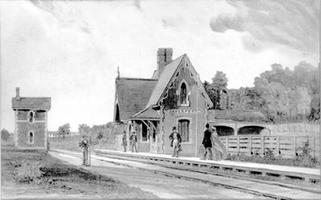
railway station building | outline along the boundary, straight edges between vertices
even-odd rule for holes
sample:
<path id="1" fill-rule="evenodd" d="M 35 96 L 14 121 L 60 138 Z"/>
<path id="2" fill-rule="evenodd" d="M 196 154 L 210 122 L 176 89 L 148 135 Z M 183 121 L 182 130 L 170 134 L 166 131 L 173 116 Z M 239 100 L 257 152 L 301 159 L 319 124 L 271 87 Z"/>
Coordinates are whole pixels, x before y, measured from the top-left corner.
<path id="1" fill-rule="evenodd" d="M 172 152 L 170 145 L 169 135 L 175 125 L 182 137 L 182 155 L 189 156 L 197 156 L 203 135 L 204 127 L 208 120 L 208 109 L 213 105 L 203 86 L 198 74 L 186 53 L 172 60 L 173 49 L 169 48 L 160 48 L 157 52 L 157 68 L 150 79 L 136 78 L 117 77 L 115 81 L 116 88 L 114 110 L 114 121 L 120 123 L 127 124 L 127 138 L 134 128 L 138 136 L 138 152 L 148 152 L 162 154 L 171 154 Z"/>

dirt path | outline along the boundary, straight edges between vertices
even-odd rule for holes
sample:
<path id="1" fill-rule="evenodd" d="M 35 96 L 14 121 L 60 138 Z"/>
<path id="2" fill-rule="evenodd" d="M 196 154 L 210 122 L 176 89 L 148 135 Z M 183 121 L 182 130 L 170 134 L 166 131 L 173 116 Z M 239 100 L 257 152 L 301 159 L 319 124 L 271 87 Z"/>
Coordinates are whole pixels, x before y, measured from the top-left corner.
<path id="1" fill-rule="evenodd" d="M 151 193 L 143 191 L 135 187 L 130 187 L 127 185 L 109 177 L 99 175 L 56 158 L 49 155 L 45 151 L 27 150 L 20 150 L 13 147 L 7 147 L 1 146 L 1 199 L 114 199 L 118 198 L 125 199 L 154 199 L 158 197 Z"/>
<path id="2" fill-rule="evenodd" d="M 92 156 L 92 166 L 87 168 L 91 171 L 116 179 L 131 186 L 139 187 L 142 190 L 151 192 L 161 198 L 181 198 L 185 199 L 188 198 L 197 199 L 201 198 L 220 199 L 254 199 L 265 198 L 259 196 L 238 191 L 221 187 L 217 187 L 212 185 L 203 183 L 196 181 L 185 180 L 173 177 L 165 176 L 161 174 L 156 174 L 150 171 L 140 170 L 136 169 L 135 167 L 150 169 L 154 169 L 157 167 L 147 164 L 137 163 L 132 167 L 127 167 L 100 160 L 102 158 L 97 156 Z M 52 150 L 51 155 L 72 164 L 79 165 L 81 164 L 81 156 L 79 153 L 62 151 L 58 152 Z"/>

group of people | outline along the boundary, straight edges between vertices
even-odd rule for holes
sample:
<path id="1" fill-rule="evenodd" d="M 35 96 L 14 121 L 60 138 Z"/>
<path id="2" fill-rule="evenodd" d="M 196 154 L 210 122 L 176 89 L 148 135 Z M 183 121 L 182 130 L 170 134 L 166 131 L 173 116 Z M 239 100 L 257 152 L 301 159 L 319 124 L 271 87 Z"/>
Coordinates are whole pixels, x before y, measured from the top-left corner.
<path id="1" fill-rule="evenodd" d="M 137 131 L 133 130 L 129 138 L 130 144 L 131 152 L 137 152 L 137 137 L 136 132 Z M 122 144 L 124 152 L 126 152 L 127 148 L 127 140 L 126 131 L 124 131 L 123 134 L 122 140 Z"/>
<path id="2" fill-rule="evenodd" d="M 201 159 L 215 160 L 219 160 L 223 159 L 226 154 L 225 148 L 222 144 L 217 137 L 216 127 L 212 127 L 207 123 L 205 127 L 206 128 L 204 132 L 201 149 L 202 151 L 201 156 L 200 154 Z M 173 149 L 172 157 L 178 157 L 180 152 L 182 151 L 182 138 L 176 127 L 174 126 L 170 135 L 169 136 L 170 141 L 171 141 L 170 145 Z M 88 166 L 90 165 L 89 150 L 89 139 L 86 137 L 84 135 L 79 143 L 79 147 L 82 149 L 83 155 L 83 165 Z M 137 152 L 137 137 L 136 132 L 134 129 L 129 137 L 130 145 L 131 152 Z M 127 140 L 126 131 L 123 132 L 122 141 L 123 151 L 126 152 L 127 150 Z"/>
<path id="3" fill-rule="evenodd" d="M 226 151 L 225 148 L 222 143 L 218 140 L 217 135 L 216 129 L 214 126 L 212 127 L 207 123 L 205 127 L 206 128 L 204 132 L 202 143 L 202 148 L 201 148 L 203 151 L 200 156 L 201 156 L 201 159 L 216 160 L 220 160 L 226 155 Z M 173 148 L 173 152 L 172 157 L 177 157 L 179 156 L 179 152 L 182 151 L 182 145 L 181 147 L 182 139 L 180 133 L 178 132 L 176 127 L 175 126 L 172 128 L 172 132 L 169 136 L 170 141 L 171 140 L 170 146 Z"/>

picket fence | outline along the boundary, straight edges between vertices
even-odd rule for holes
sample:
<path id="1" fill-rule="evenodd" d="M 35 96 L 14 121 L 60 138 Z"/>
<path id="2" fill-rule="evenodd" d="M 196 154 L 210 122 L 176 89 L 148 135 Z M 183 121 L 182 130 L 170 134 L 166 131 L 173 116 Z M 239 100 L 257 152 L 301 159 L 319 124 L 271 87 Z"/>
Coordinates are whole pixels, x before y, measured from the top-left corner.
<path id="1" fill-rule="evenodd" d="M 227 152 L 231 154 L 242 153 L 248 155 L 252 155 L 256 154 L 263 155 L 269 150 L 273 151 L 274 155 L 277 156 L 279 155 L 285 158 L 292 158 L 301 153 L 305 144 L 308 142 L 309 146 L 307 147 L 310 149 L 310 153 L 314 158 L 318 158 L 320 153 L 320 142 L 319 137 L 313 136 L 282 136 L 276 135 L 272 136 L 252 135 L 240 135 L 236 136 L 223 136 L 219 137 L 221 142 L 225 145 Z"/>

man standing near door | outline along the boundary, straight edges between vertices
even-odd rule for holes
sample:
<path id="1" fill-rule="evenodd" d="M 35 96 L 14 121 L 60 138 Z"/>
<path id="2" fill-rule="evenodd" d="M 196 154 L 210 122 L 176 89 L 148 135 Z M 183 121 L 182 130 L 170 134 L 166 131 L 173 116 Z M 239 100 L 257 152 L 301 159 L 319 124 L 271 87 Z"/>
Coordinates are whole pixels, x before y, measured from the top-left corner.
<path id="1" fill-rule="evenodd" d="M 207 123 L 205 127 L 206 127 L 206 130 L 204 131 L 204 135 L 202 143 L 205 149 L 204 153 L 203 158 L 204 159 L 212 160 L 212 139 L 211 141 L 212 135 L 212 130 L 210 130 L 210 127 L 208 123 Z M 207 157 L 208 155 L 208 159 Z"/>

